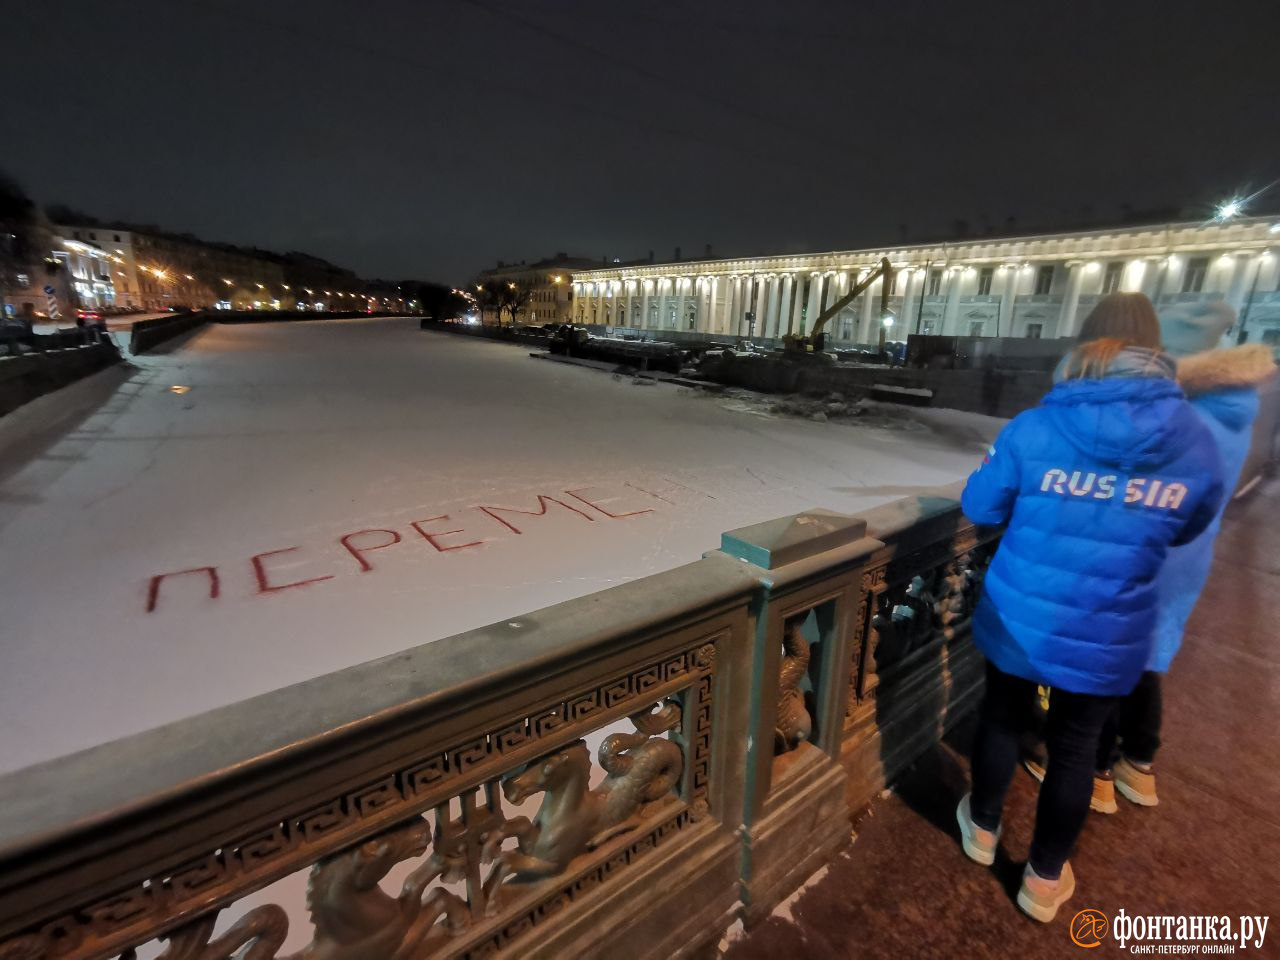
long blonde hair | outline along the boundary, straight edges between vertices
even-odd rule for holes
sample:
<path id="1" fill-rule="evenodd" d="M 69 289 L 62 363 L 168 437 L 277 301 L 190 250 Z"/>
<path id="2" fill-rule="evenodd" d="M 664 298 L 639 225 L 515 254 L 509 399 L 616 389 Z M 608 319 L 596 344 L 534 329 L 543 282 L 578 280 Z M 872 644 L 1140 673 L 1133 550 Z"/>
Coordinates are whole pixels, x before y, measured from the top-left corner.
<path id="1" fill-rule="evenodd" d="M 1063 379 L 1101 379 L 1123 349 L 1134 346 L 1160 350 L 1161 340 L 1159 323 L 1153 303 L 1142 293 L 1114 293 L 1103 297 L 1095 306 L 1082 325 L 1078 345 L 1069 356 L 1062 373 Z"/>

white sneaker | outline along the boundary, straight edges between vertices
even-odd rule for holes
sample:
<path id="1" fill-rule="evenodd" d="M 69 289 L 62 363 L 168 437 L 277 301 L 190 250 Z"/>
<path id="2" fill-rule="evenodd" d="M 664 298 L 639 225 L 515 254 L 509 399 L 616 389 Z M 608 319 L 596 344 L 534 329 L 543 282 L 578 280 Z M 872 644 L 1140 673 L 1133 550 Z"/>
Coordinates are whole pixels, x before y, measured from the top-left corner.
<path id="1" fill-rule="evenodd" d="M 966 855 L 976 863 L 986 866 L 993 864 L 1000 834 L 1000 828 L 995 831 L 986 830 L 978 826 L 972 819 L 970 811 L 970 794 L 964 794 L 956 810 L 957 821 L 959 825 L 963 849 Z"/>
<path id="2" fill-rule="evenodd" d="M 1057 880 L 1048 880 L 1039 876 L 1028 863 L 1024 871 L 1022 883 L 1017 899 L 1018 906 L 1028 915 L 1039 922 L 1048 923 L 1054 919 L 1059 908 L 1063 904 L 1072 896 L 1075 890 L 1074 875 L 1069 863 L 1064 863 L 1061 874 Z"/>

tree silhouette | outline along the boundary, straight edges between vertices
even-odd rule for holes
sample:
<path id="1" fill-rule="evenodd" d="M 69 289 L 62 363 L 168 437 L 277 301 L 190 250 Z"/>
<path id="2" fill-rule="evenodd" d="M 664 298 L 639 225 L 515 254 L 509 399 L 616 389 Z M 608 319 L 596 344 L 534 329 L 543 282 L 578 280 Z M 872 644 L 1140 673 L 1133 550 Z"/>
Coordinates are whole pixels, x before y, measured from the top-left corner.
<path id="1" fill-rule="evenodd" d="M 27 195 L 19 183 L 5 172 L 0 170 L 0 317 L 6 315 L 7 298 L 16 285 L 18 274 L 32 269 L 36 264 L 50 259 L 53 241 L 52 233 L 41 210 Z"/>

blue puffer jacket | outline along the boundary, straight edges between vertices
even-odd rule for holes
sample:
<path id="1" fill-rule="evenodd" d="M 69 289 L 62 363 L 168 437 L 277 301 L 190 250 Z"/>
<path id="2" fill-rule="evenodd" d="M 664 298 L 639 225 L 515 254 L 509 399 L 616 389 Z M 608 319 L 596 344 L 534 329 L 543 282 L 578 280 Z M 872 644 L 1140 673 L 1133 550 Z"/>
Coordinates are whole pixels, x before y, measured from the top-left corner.
<path id="1" fill-rule="evenodd" d="M 962 509 L 975 523 L 1009 525 L 986 576 L 973 627 L 976 644 L 1000 670 L 1053 687 L 1093 695 L 1129 694 L 1148 661 L 1156 618 L 1156 580 L 1170 545 L 1193 540 L 1213 521 L 1222 495 L 1221 471 L 1212 439 L 1172 379 L 1172 361 L 1160 354 L 1132 347 L 1121 354 L 1102 380 L 1067 380 L 1056 385 L 1037 408 L 1022 413 L 1005 428 L 962 494 Z"/>
<path id="2" fill-rule="evenodd" d="M 1275 365 L 1269 348 L 1259 343 L 1235 348 L 1209 351 L 1180 360 L 1177 377 L 1197 415 L 1213 436 L 1220 459 L 1224 489 L 1229 492 L 1236 487 L 1252 440 L 1252 426 L 1258 411 L 1258 385 L 1274 373 Z M 1222 504 L 1208 528 L 1191 542 L 1172 549 L 1158 580 L 1158 616 L 1153 647 L 1146 669 L 1166 673 L 1181 644 L 1187 621 L 1203 589 L 1212 565 L 1214 544 L 1228 498 L 1224 496 Z"/>

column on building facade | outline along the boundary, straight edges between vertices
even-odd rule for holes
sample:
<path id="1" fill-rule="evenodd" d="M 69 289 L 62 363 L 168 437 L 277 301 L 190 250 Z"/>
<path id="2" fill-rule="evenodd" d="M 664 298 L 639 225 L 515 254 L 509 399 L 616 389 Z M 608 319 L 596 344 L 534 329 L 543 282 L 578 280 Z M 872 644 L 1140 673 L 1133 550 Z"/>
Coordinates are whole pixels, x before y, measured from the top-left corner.
<path id="1" fill-rule="evenodd" d="M 852 277 L 850 271 L 842 270 L 835 274 L 833 279 L 834 293 L 831 299 L 832 303 L 848 294 L 852 284 Z M 843 333 L 843 322 L 846 315 L 847 306 L 827 325 L 827 330 L 830 336 L 840 338 Z"/>
<path id="2" fill-rule="evenodd" d="M 781 284 L 781 278 L 776 274 L 768 277 L 764 321 L 759 326 L 761 337 L 774 338 L 778 336 L 777 328 L 779 311 L 779 304 Z"/>
<path id="3" fill-rule="evenodd" d="M 1061 311 L 1056 336 L 1061 337 L 1075 337 L 1078 332 L 1078 322 L 1077 318 L 1081 289 L 1086 269 L 1086 264 L 1078 261 L 1073 261 L 1066 264 L 1069 273 L 1068 284 Z"/>
<path id="4" fill-rule="evenodd" d="M 676 312 L 674 328 L 681 331 L 688 331 L 688 325 L 685 317 L 686 293 L 687 285 L 690 281 L 682 277 L 678 277 L 674 280 L 676 287 Z"/>
<path id="5" fill-rule="evenodd" d="M 618 324 L 620 321 L 618 312 L 620 299 L 619 295 L 622 281 L 618 280 L 610 280 L 608 289 L 609 295 L 609 319 L 611 324 Z"/>
<path id="6" fill-rule="evenodd" d="M 1016 266 L 1006 265 L 1004 270 L 1005 280 L 998 316 L 997 330 L 1001 336 L 1014 336 L 1014 312 L 1019 289 L 1020 273 Z"/>
<path id="7" fill-rule="evenodd" d="M 915 324 L 917 313 L 915 292 L 913 283 L 914 275 L 911 267 L 905 267 L 899 272 L 902 278 L 901 285 L 902 293 L 901 320 L 903 335 L 915 332 Z"/>
<path id="8" fill-rule="evenodd" d="M 671 278 L 663 277 L 656 280 L 656 288 L 657 302 L 654 321 L 653 325 L 655 329 L 666 329 L 668 325 L 668 314 L 671 296 Z"/>
<path id="9" fill-rule="evenodd" d="M 1179 261 L 1175 261 L 1172 265 L 1168 262 L 1170 258 L 1145 258 L 1143 265 L 1139 290 L 1158 304 L 1158 298 L 1165 294 L 1175 292 L 1168 282 L 1176 279 L 1179 269 L 1183 264 Z"/>
<path id="10" fill-rule="evenodd" d="M 820 273 L 815 272 L 810 275 L 806 314 L 803 321 L 799 326 L 798 332 L 803 335 L 812 330 L 813 325 L 821 311 L 821 301 L 824 276 Z"/>
<path id="11" fill-rule="evenodd" d="M 597 281 L 595 285 L 595 316 L 594 323 L 601 324 L 605 322 L 603 313 L 605 281 Z"/>
<path id="12" fill-rule="evenodd" d="M 968 332 L 958 330 L 959 322 L 959 303 L 963 277 L 962 269 L 958 266 L 949 268 L 946 276 L 947 286 L 947 293 L 943 316 L 942 333 L 946 335 L 963 335 Z"/>
<path id="13" fill-rule="evenodd" d="M 862 343 L 878 343 L 879 335 L 875 327 L 876 318 L 874 316 L 874 283 L 862 291 L 860 316 L 855 340 Z M 861 270 L 859 274 L 859 281 L 863 281 L 870 270 Z"/>
<path id="14" fill-rule="evenodd" d="M 803 321 L 802 317 L 806 289 L 804 273 L 798 273 L 793 276 L 793 291 L 791 308 L 785 332 L 798 334 L 802 333 Z"/>
<path id="15" fill-rule="evenodd" d="M 751 336 L 763 336 L 767 318 L 767 287 L 770 281 L 767 277 L 761 275 L 756 278 L 756 288 L 754 292 L 754 303 L 753 310 L 755 317 L 755 323 L 749 330 Z"/>
<path id="16" fill-rule="evenodd" d="M 791 318 L 794 280 L 793 275 L 788 273 L 782 277 L 779 295 L 779 310 L 775 337 L 780 338 L 787 333 L 791 322 Z"/>
<path id="17" fill-rule="evenodd" d="M 646 279 L 639 280 L 641 292 L 641 306 L 640 313 L 636 327 L 640 329 L 644 329 L 648 326 L 649 316 L 650 281 Z"/>
<path id="18" fill-rule="evenodd" d="M 1226 303 L 1238 312 L 1241 310 L 1249 288 L 1248 282 L 1255 271 L 1249 268 L 1257 260 L 1244 252 L 1231 257 L 1231 275 L 1225 286 L 1225 292 L 1224 296 Z"/>
<path id="19" fill-rule="evenodd" d="M 741 298 L 742 276 L 734 276 L 729 278 L 726 289 L 723 323 L 721 332 L 732 335 L 736 332 L 736 315 Z"/>

